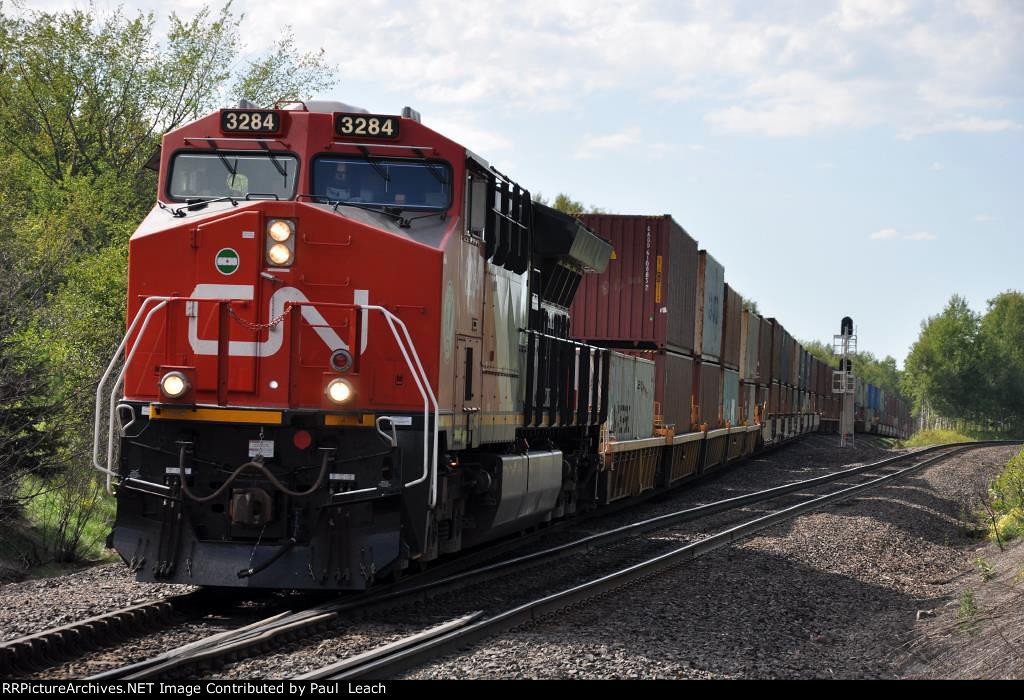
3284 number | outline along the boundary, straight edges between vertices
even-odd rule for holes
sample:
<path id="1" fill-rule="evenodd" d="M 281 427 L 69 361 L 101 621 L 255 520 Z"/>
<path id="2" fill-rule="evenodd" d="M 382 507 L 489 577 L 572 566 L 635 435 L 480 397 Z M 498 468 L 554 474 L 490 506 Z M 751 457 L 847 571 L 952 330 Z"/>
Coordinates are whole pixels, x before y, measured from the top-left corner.
<path id="1" fill-rule="evenodd" d="M 223 132 L 242 132 L 272 134 L 278 132 L 280 125 L 280 117 L 275 111 L 255 111 L 221 110 L 221 127 Z"/>
<path id="2" fill-rule="evenodd" d="M 335 114 L 335 131 L 338 136 L 355 136 L 377 138 L 396 138 L 399 133 L 399 121 L 397 117 L 391 116 L 360 114 Z"/>

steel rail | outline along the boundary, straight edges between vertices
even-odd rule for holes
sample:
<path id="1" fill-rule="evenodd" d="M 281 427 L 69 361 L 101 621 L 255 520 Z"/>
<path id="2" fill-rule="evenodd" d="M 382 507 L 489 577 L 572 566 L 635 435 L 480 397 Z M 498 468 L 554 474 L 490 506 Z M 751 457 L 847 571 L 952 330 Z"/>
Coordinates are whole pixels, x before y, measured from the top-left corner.
<path id="1" fill-rule="evenodd" d="M 395 651 L 359 665 L 349 665 L 339 662 L 306 676 L 336 680 L 374 678 L 386 678 L 514 627 L 535 622 L 570 606 L 604 594 L 685 564 L 720 548 L 730 545 L 775 525 L 831 503 L 877 487 L 970 449 L 991 446 L 991 442 L 936 447 L 908 454 L 912 456 L 944 448 L 951 450 L 897 471 L 862 483 L 809 499 L 743 523 L 607 575 L 510 609 L 441 636 L 435 636 L 420 642 L 401 646 Z M 338 672 L 330 670 L 336 667 L 345 669 Z M 994 444 L 1019 444 L 999 441 Z"/>
<path id="2" fill-rule="evenodd" d="M 293 636 L 302 630 L 322 627 L 346 613 L 358 611 L 364 613 L 391 607 L 418 595 L 437 594 L 488 579 L 500 571 L 539 563 L 654 530 L 666 528 L 676 523 L 772 499 L 808 488 L 879 469 L 940 450 L 958 449 L 955 445 L 939 445 L 898 455 L 875 462 L 749 494 L 721 500 L 611 529 L 540 551 L 465 570 L 465 563 L 457 559 L 450 566 L 463 565 L 463 570 L 424 582 L 421 578 L 434 572 L 419 575 L 412 585 L 392 584 L 385 590 L 366 593 L 343 602 L 326 603 L 293 613 L 279 615 L 237 630 L 219 634 L 164 653 L 154 658 L 92 676 L 91 680 L 108 680 L 118 678 L 143 679 L 212 661 L 221 656 L 243 657 L 248 650 L 265 646 L 275 638 Z M 521 549 L 528 541 L 521 539 L 506 543 Z M 1010 443 L 994 441 L 970 445 L 978 447 Z M 484 550 L 474 554 L 495 557 L 495 552 Z M 549 529 L 534 534 L 542 536 L 551 533 Z"/>
<path id="3" fill-rule="evenodd" d="M 99 648 L 104 647 L 130 636 L 145 627 L 166 624 L 176 614 L 194 613 L 196 609 L 201 609 L 213 602 L 207 591 L 200 590 L 166 599 L 133 605 L 6 641 L 0 643 L 0 675 L 9 675 L 17 670 L 31 670 L 42 665 L 52 665 L 81 653 L 84 647 Z"/>

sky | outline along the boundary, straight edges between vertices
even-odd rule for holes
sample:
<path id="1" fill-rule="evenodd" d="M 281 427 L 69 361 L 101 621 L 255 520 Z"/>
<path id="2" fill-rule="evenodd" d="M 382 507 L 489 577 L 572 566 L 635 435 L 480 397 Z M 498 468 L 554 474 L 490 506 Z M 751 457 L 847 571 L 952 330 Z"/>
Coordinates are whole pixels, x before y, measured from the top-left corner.
<path id="1" fill-rule="evenodd" d="M 550 198 L 559 192 L 615 213 L 670 214 L 725 266 L 727 281 L 800 339 L 830 340 L 845 314 L 856 320 L 860 349 L 903 361 L 925 318 L 939 312 L 953 293 L 962 294 L 977 311 L 999 291 L 1024 288 L 1019 241 L 1024 225 L 1024 2 L 988 0 L 716 0 L 666 1 L 488 0 L 237 2 L 248 52 L 257 53 L 274 43 L 286 23 L 309 48 L 324 48 L 339 84 L 326 96 L 382 113 L 397 113 L 408 104 L 422 113 L 424 123 L 465 145 L 530 190 Z M 124 7 L 189 15 L 201 2 L 156 3 L 145 0 Z M 85 6 L 84 2 L 38 1 L 29 6 L 50 9 Z"/>

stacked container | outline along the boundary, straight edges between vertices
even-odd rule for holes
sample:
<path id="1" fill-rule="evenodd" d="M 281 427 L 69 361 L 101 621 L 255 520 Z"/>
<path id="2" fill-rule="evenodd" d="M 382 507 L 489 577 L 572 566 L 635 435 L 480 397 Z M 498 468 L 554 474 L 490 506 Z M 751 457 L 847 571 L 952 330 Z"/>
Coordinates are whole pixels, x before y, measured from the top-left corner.
<path id="1" fill-rule="evenodd" d="M 760 316 L 748 310 L 744 310 L 742 314 L 741 337 L 741 351 L 740 386 L 742 424 L 753 425 L 757 423 L 757 415 L 756 408 L 758 391 L 757 390 L 760 378 L 759 369 L 762 351 L 761 334 L 762 320 Z"/>
<path id="2" fill-rule="evenodd" d="M 698 250 L 696 241 L 669 215 L 651 216 L 584 214 L 579 220 L 612 244 L 614 252 L 605 273 L 585 275 L 571 307 L 572 337 L 595 345 L 618 348 L 623 352 L 653 361 L 655 366 L 654 393 L 656 419 L 677 433 L 686 433 L 695 426 L 701 376 L 693 358 L 700 347 L 698 310 L 704 311 L 703 296 L 698 293 Z M 714 314 L 714 298 L 707 304 L 713 325 L 721 327 L 721 310 Z M 711 338 L 708 351 L 720 352 L 720 341 L 715 348 Z M 712 260 L 712 276 L 722 268 Z M 720 418 L 716 409 L 713 422 Z M 721 304 L 721 291 L 716 298 Z"/>

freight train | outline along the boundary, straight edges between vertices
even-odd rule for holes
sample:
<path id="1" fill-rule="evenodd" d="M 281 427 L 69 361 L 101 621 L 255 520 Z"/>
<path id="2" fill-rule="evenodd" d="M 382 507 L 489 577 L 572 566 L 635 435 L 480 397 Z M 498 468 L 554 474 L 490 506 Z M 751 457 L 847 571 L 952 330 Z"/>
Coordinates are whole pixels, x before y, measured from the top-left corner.
<path id="1" fill-rule="evenodd" d="M 360 590 L 463 549 L 693 479 L 767 447 L 835 424 L 839 403 L 831 394 L 831 369 L 804 351 L 777 320 L 753 314 L 724 279 L 724 269 L 668 216 L 570 216 L 532 201 L 530 192 L 477 154 L 424 125 L 415 111 L 377 115 L 339 103 L 306 101 L 257 110 L 248 105 L 216 111 L 164 135 L 160 152 L 157 202 L 130 240 L 126 333 L 97 389 L 94 462 L 117 497 L 117 515 L 108 541 L 141 580 L 224 587 Z M 906 431 L 906 411 L 872 392 L 875 403 L 863 427 L 894 434 Z"/>

